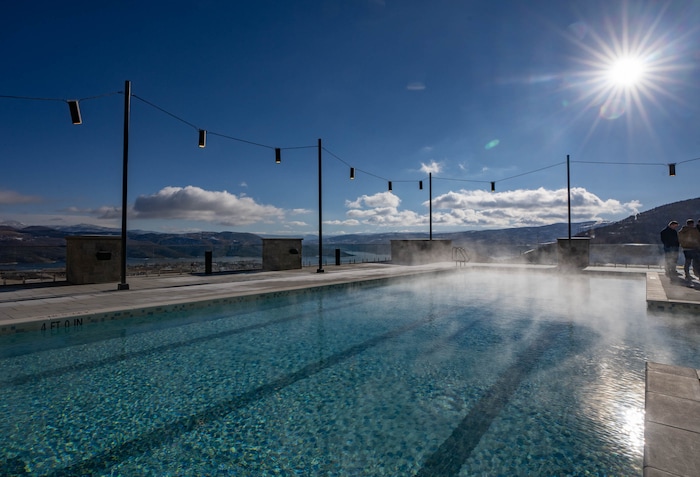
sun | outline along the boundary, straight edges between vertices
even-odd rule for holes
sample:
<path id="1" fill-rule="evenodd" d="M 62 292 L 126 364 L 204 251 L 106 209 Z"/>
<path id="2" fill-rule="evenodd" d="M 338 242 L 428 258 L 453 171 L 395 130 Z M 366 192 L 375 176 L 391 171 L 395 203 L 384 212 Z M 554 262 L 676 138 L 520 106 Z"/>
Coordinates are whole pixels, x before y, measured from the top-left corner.
<path id="1" fill-rule="evenodd" d="M 640 57 L 626 56 L 624 57 L 616 58 L 611 64 L 607 73 L 608 79 L 613 86 L 625 88 L 633 88 L 641 84 L 645 75 L 645 63 Z"/>
<path id="2" fill-rule="evenodd" d="M 626 2 L 622 2 L 618 13 L 602 12 L 595 22 L 579 21 L 569 26 L 566 36 L 574 46 L 576 52 L 572 57 L 572 66 L 567 87 L 577 95 L 575 103 L 583 106 L 583 111 L 597 111 L 597 119 L 592 128 L 601 120 L 616 120 L 624 116 L 630 125 L 635 124 L 645 127 L 652 133 L 651 118 L 653 110 L 668 110 L 669 105 L 682 104 L 684 100 L 674 94 L 683 72 L 693 69 L 692 61 L 683 55 L 692 39 L 693 30 L 683 33 L 667 29 L 666 9 L 659 7 L 645 9 L 633 8 Z"/>

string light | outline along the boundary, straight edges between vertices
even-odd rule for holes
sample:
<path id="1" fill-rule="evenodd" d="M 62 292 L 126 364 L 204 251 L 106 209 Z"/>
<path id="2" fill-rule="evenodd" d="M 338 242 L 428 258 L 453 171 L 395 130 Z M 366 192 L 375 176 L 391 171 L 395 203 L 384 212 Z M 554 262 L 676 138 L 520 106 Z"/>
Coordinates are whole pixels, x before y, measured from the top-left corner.
<path id="1" fill-rule="evenodd" d="M 205 148 L 206 146 L 206 137 L 207 131 L 200 128 L 199 133 L 199 142 L 198 144 L 199 148 Z"/>
<path id="2" fill-rule="evenodd" d="M 71 117 L 73 125 L 77 125 L 82 124 L 81 114 L 80 111 L 79 104 L 78 100 L 67 100 Z"/>
<path id="3" fill-rule="evenodd" d="M 82 124 L 81 112 L 80 111 L 79 102 L 82 101 L 94 99 L 112 95 L 120 93 L 118 92 L 112 92 L 95 96 L 78 99 L 70 100 L 59 98 L 34 97 L 11 95 L 0 95 L 0 98 L 14 99 L 38 101 L 56 101 L 68 103 L 72 124 L 77 125 Z"/>

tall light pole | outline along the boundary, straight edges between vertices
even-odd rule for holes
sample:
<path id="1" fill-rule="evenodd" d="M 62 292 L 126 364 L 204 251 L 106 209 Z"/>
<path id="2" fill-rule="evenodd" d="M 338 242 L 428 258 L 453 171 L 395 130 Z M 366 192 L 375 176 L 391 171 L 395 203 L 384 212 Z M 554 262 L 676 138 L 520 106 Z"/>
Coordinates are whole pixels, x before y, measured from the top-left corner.
<path id="1" fill-rule="evenodd" d="M 319 217 L 318 221 L 319 237 L 319 248 L 318 246 L 319 263 L 317 273 L 322 273 L 324 272 L 322 260 L 323 260 L 322 231 L 322 142 L 320 137 L 318 140 L 318 209 Z"/>
<path id="2" fill-rule="evenodd" d="M 125 81 L 124 100 L 124 119 L 123 142 L 123 165 L 122 192 L 121 251 L 121 259 L 120 268 L 121 280 L 118 286 L 118 290 L 128 290 L 130 286 L 126 282 L 127 236 L 127 195 L 128 173 L 128 154 L 129 136 L 130 114 L 131 92 L 131 84 L 129 80 Z"/>
<path id="3" fill-rule="evenodd" d="M 429 172 L 429 238 L 431 242 L 432 240 L 432 172 Z"/>
<path id="4" fill-rule="evenodd" d="M 570 245 L 572 233 L 571 226 L 571 197 L 570 174 L 570 157 L 571 156 L 567 155 L 567 181 L 568 203 L 568 235 L 569 245 Z"/>

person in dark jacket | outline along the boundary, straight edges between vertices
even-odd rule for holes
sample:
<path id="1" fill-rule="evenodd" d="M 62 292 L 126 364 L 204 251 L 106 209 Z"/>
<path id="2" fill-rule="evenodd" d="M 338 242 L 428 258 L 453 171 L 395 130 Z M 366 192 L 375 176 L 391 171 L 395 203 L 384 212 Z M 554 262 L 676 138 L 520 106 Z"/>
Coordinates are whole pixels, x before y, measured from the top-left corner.
<path id="1" fill-rule="evenodd" d="M 679 249 L 679 242 L 677 230 L 679 223 L 674 220 L 669 222 L 667 226 L 660 232 L 660 235 L 664 250 L 665 266 L 665 272 L 668 277 L 675 280 L 679 275 L 676 268 L 677 264 Z"/>

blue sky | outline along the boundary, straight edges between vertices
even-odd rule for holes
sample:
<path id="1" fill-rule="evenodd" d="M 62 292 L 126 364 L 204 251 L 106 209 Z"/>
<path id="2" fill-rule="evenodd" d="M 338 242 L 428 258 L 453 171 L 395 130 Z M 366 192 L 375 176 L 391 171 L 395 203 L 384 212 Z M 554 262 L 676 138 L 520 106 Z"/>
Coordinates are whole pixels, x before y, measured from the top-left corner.
<path id="1" fill-rule="evenodd" d="M 127 79 L 132 87 L 128 193 L 129 229 L 175 232 L 225 230 L 294 236 L 318 233 L 318 138 L 323 142 L 323 235 L 429 230 L 429 176 L 432 172 L 433 232 L 540 225 L 567 221 L 567 154 L 571 161 L 572 221 L 615 220 L 671 202 L 697 197 L 700 178 L 700 94 L 700 1 L 612 1 L 302 0 L 118 2 L 28 0 L 4 5 L 0 42 L 4 68 L 0 80 L 0 223 L 63 225 L 86 223 L 119 228 L 121 215 L 124 90 Z M 79 100 L 83 124 L 73 126 L 66 100 Z M 198 129 L 208 130 L 206 148 L 198 148 Z M 282 148 L 282 163 L 275 164 L 275 147 Z M 668 163 L 676 163 L 676 177 L 669 176 Z"/>

